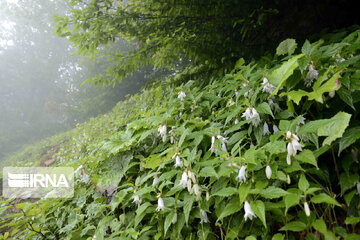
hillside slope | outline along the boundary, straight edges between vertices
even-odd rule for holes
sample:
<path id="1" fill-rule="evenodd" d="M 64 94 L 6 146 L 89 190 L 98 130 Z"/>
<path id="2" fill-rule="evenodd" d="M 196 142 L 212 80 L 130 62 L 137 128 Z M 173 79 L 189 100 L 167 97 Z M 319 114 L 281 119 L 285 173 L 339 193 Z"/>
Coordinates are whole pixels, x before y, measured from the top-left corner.
<path id="1" fill-rule="evenodd" d="M 313 43 L 307 42 L 297 49 L 294 40 L 285 40 L 277 49 L 278 56 L 261 58 L 258 62 L 246 63 L 240 58 L 232 72 L 224 76 L 209 79 L 182 81 L 189 78 L 196 69 L 156 82 L 141 93 L 121 102 L 108 114 L 92 119 L 61 138 L 63 142 L 49 157 L 54 160 L 53 166 L 82 166 L 76 177 L 75 196 L 71 199 L 43 199 L 33 203 L 26 202 L 15 205 L 9 200 L 2 201 L 0 213 L 13 206 L 19 209 L 15 214 L 2 216 L 2 228 L 11 231 L 10 236 L 14 239 L 99 239 L 304 239 L 336 239 L 341 236 L 347 239 L 359 239 L 360 203 L 359 190 L 359 163 L 358 159 L 360 131 L 359 125 L 360 91 L 360 30 L 351 33 L 340 32 Z"/>

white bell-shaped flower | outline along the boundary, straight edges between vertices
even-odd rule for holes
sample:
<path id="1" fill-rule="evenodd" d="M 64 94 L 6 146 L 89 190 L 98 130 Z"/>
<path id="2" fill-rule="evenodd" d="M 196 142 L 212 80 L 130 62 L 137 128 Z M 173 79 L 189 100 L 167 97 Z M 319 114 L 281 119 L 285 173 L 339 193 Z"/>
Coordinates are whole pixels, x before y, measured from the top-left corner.
<path id="1" fill-rule="evenodd" d="M 245 200 L 244 207 L 244 212 L 245 210 L 244 218 L 246 222 L 247 220 L 248 219 L 253 220 L 251 219 L 256 218 L 256 216 L 252 210 L 250 204 L 246 201 Z"/>
<path id="2" fill-rule="evenodd" d="M 153 179 L 152 187 L 153 186 L 154 186 L 158 183 L 159 179 L 157 176 Z"/>
<path id="3" fill-rule="evenodd" d="M 182 165 L 182 163 L 179 155 L 176 155 L 175 160 L 175 168 L 183 166 Z"/>
<path id="4" fill-rule="evenodd" d="M 278 127 L 274 124 L 273 126 L 273 130 L 274 134 L 280 131 Z"/>
<path id="5" fill-rule="evenodd" d="M 267 78 L 264 78 L 263 81 L 262 85 L 263 87 L 263 92 L 266 92 L 270 94 L 276 89 L 276 87 L 269 83 Z"/>
<path id="6" fill-rule="evenodd" d="M 204 210 L 201 210 L 201 223 L 208 223 L 209 222 L 207 214 Z"/>
<path id="7" fill-rule="evenodd" d="M 187 185 L 188 183 L 188 176 L 186 172 L 187 171 L 184 171 L 181 178 L 180 183 L 180 185 L 182 185 L 184 189 Z"/>
<path id="8" fill-rule="evenodd" d="M 158 207 L 155 209 L 158 211 L 164 210 L 164 208 L 165 208 L 163 199 L 160 197 L 158 199 Z"/>
<path id="9" fill-rule="evenodd" d="M 239 119 L 237 117 L 234 122 L 235 125 L 239 123 Z"/>
<path id="10" fill-rule="evenodd" d="M 133 201 L 134 203 L 139 204 L 140 202 L 140 197 L 137 195 L 135 195 Z"/>
<path id="11" fill-rule="evenodd" d="M 162 138 L 162 141 L 165 142 L 166 140 L 167 133 L 167 129 L 166 124 L 161 124 L 158 129 L 158 131 Z"/>
<path id="12" fill-rule="evenodd" d="M 269 130 L 268 124 L 265 122 L 263 128 L 263 135 L 265 136 L 266 135 L 270 135 L 271 133 Z"/>
<path id="13" fill-rule="evenodd" d="M 238 174 L 239 175 L 235 178 L 241 183 L 244 182 L 245 184 L 246 180 L 246 178 L 245 174 L 246 176 L 245 166 L 242 166 L 239 171 Z"/>
<path id="14" fill-rule="evenodd" d="M 180 92 L 178 95 L 178 97 L 182 102 L 186 96 L 185 92 L 181 91 Z"/>

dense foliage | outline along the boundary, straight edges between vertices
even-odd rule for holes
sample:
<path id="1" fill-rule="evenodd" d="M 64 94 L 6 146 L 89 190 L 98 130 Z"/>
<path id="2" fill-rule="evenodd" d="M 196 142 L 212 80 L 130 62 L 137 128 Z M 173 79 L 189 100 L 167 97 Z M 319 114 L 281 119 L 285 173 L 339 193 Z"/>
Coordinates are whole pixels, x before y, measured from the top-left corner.
<path id="1" fill-rule="evenodd" d="M 75 197 L 71 199 L 43 199 L 33 203 L 5 200 L 1 202 L 2 229 L 8 229 L 5 235 L 17 239 L 98 239 L 333 239 L 359 239 L 360 205 L 359 152 L 360 64 L 360 30 L 350 33 L 340 32 L 313 43 L 307 41 L 299 48 L 293 39 L 284 40 L 277 49 L 277 55 L 272 59 L 265 57 L 256 62 L 246 63 L 243 59 L 237 60 L 234 70 L 222 77 L 177 83 L 189 72 L 156 82 L 142 93 L 132 96 L 129 100 L 121 102 L 108 114 L 92 119 L 88 123 L 79 125 L 73 135 L 53 156 L 59 166 L 72 166 L 78 169 L 76 178 Z"/>
<path id="2" fill-rule="evenodd" d="M 58 16 L 54 19 L 58 26 L 56 31 L 59 36 L 66 37 L 78 47 L 80 54 L 92 54 L 105 47 L 107 43 L 115 42 L 123 38 L 136 42 L 137 48 L 128 53 L 112 52 L 109 56 L 110 61 L 107 75 L 94 79 L 93 83 L 97 84 L 108 81 L 116 83 L 139 68 L 149 64 L 159 67 L 175 68 L 180 63 L 205 68 L 208 73 L 216 73 L 229 71 L 234 67 L 234 63 L 241 57 L 245 59 L 257 58 L 274 49 L 281 40 L 289 37 L 296 38 L 301 42 L 313 34 L 330 29 L 338 29 L 359 23 L 359 16 L 349 1 L 290 1 L 282 0 L 275 1 L 255 0 L 250 1 L 244 0 L 203 0 L 199 1 L 185 0 L 149 0 L 143 1 L 131 0 L 127 1 L 111 0 L 68 0 L 72 6 L 71 13 L 64 16 Z"/>

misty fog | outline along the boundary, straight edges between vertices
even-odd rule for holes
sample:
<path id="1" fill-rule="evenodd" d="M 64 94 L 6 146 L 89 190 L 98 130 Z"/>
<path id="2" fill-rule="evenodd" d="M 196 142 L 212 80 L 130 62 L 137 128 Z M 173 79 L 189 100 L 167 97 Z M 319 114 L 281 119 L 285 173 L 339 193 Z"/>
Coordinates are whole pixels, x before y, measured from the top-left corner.
<path id="1" fill-rule="evenodd" d="M 88 57 L 73 56 L 76 50 L 68 40 L 54 35 L 55 27 L 53 20 L 54 14 L 61 15 L 66 15 L 68 8 L 66 1 L 34 0 L 0 0 L 0 7 L 0 142 L 0 161 L 6 158 L 9 154 L 19 150 L 27 144 L 33 143 L 41 139 L 72 128 L 78 123 L 108 111 L 127 94 L 135 93 L 142 86 L 152 78 L 152 68 L 148 67 L 126 79 L 122 83 L 115 86 L 97 87 L 93 86 L 89 83 L 83 84 L 84 80 L 96 77 L 101 73 L 105 74 L 108 63 L 106 56 L 102 57 L 97 56 L 95 60 Z M 111 48 L 127 52 L 132 46 L 128 42 L 119 40 Z"/>

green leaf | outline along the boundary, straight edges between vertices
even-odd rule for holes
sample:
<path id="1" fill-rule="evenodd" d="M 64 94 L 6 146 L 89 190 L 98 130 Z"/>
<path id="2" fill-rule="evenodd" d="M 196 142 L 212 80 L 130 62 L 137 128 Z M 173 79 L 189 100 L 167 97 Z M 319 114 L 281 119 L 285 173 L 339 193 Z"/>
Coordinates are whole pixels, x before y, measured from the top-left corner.
<path id="1" fill-rule="evenodd" d="M 312 202 L 317 204 L 320 203 L 326 203 L 338 206 L 341 206 L 337 201 L 328 195 L 324 193 L 319 193 L 321 194 L 316 195 L 313 197 L 311 199 Z"/>
<path id="2" fill-rule="evenodd" d="M 358 126 L 346 130 L 343 135 L 341 139 L 340 138 L 339 151 L 338 156 L 340 156 L 340 153 L 349 146 L 355 142 L 356 142 L 356 140 L 360 138 L 360 127 Z"/>
<path id="3" fill-rule="evenodd" d="M 284 190 L 280 188 L 272 186 L 269 187 L 261 191 L 261 196 L 268 199 L 272 199 L 281 197 L 287 195 L 288 193 Z"/>
<path id="4" fill-rule="evenodd" d="M 320 127 L 325 125 L 332 121 L 331 119 L 320 119 L 322 120 L 317 120 L 308 122 L 300 128 L 299 132 L 298 133 L 299 135 L 307 133 L 312 133 L 317 131 Z"/>
<path id="5" fill-rule="evenodd" d="M 217 220 L 218 221 L 219 221 L 225 217 L 226 217 L 235 213 L 241 210 L 241 204 L 239 202 L 238 198 L 232 198 L 228 204 L 225 207 L 222 211 L 220 215 Z"/>
<path id="6" fill-rule="evenodd" d="M 283 41 L 282 41 L 278 46 L 276 50 L 276 54 L 279 55 L 283 55 L 287 54 L 289 55 L 293 54 L 297 46 L 295 39 L 287 39 Z"/>
<path id="7" fill-rule="evenodd" d="M 265 210 L 265 206 L 263 202 L 259 200 L 250 203 L 251 207 L 251 208 L 253 211 L 259 218 L 262 222 L 266 229 L 267 227 L 266 223 Z"/>
<path id="8" fill-rule="evenodd" d="M 166 236 L 167 231 L 170 226 L 175 215 L 175 211 L 170 211 L 170 213 L 168 213 L 165 219 L 164 226 L 164 233 Z"/>
<path id="9" fill-rule="evenodd" d="M 301 195 L 293 193 L 291 193 L 284 196 L 285 207 L 286 205 L 285 214 L 286 214 L 289 208 L 298 204 L 299 204 L 300 199 Z"/>
<path id="10" fill-rule="evenodd" d="M 206 167 L 202 168 L 199 174 L 199 176 L 206 177 L 214 177 L 218 178 L 218 175 L 213 167 L 207 166 L 209 167 Z"/>
<path id="11" fill-rule="evenodd" d="M 323 95 L 324 93 L 338 90 L 340 87 L 336 82 L 339 77 L 340 77 L 341 71 L 335 73 L 327 82 L 323 84 L 318 88 L 308 94 L 308 100 L 315 100 L 318 102 L 323 103 Z M 317 82 L 315 82 L 314 87 L 316 83 Z M 318 79 L 319 81 L 321 80 L 319 79 Z"/>
<path id="12" fill-rule="evenodd" d="M 311 164 L 318 168 L 316 159 L 312 151 L 306 149 L 299 153 L 300 154 L 295 155 L 295 159 L 299 160 L 298 161 Z"/>
<path id="13" fill-rule="evenodd" d="M 310 55 L 311 53 L 311 45 L 309 41 L 307 40 L 306 40 L 302 47 L 301 52 L 306 55 Z"/>
<path id="14" fill-rule="evenodd" d="M 189 129 L 185 129 L 182 134 L 180 138 L 178 143 L 178 147 L 181 147 L 186 137 L 186 136 L 190 134 L 190 130 Z"/>
<path id="15" fill-rule="evenodd" d="M 186 224 L 188 224 L 188 220 L 189 218 L 190 212 L 192 208 L 195 197 L 194 196 L 187 193 L 186 194 L 184 198 L 184 205 L 183 210 L 184 208 L 184 213 Z"/>
<path id="16" fill-rule="evenodd" d="M 295 221 L 291 222 L 287 224 L 280 229 L 280 231 L 289 231 L 300 232 L 306 229 L 307 227 L 308 226 L 304 223 L 300 221 Z"/>
<path id="17" fill-rule="evenodd" d="M 148 202 L 145 202 L 145 203 L 138 207 L 137 211 L 136 209 L 135 224 L 135 228 L 138 225 L 146 214 L 146 210 L 152 205 Z"/>
<path id="18" fill-rule="evenodd" d="M 264 102 L 260 104 L 256 107 L 256 109 L 259 113 L 263 113 L 271 115 L 273 118 L 274 116 L 268 103 Z"/>
<path id="19" fill-rule="evenodd" d="M 360 221 L 360 217 L 350 216 L 351 217 L 347 217 L 345 220 L 345 224 L 349 225 L 353 225 L 359 223 Z"/>
<path id="20" fill-rule="evenodd" d="M 359 175 L 357 174 L 348 174 L 344 172 L 340 175 L 340 176 L 341 195 L 342 195 L 349 189 L 355 186 L 359 178 Z"/>
<path id="21" fill-rule="evenodd" d="M 233 187 L 229 187 L 227 188 L 223 188 L 218 191 L 212 195 L 214 196 L 218 196 L 225 197 L 233 195 L 237 193 L 239 191 L 235 188 Z"/>
<path id="22" fill-rule="evenodd" d="M 283 63 L 280 67 L 276 69 L 270 74 L 268 78 L 270 83 L 276 86 L 277 86 L 272 95 L 276 95 L 280 88 L 285 85 L 286 80 L 292 75 L 294 70 L 298 67 L 298 63 L 297 60 L 302 57 L 304 56 L 304 54 L 301 54 L 294 56 L 287 61 Z"/>
<path id="23" fill-rule="evenodd" d="M 299 103 L 302 98 L 302 97 L 307 96 L 308 92 L 304 91 L 300 89 L 301 90 L 287 92 L 281 93 L 280 96 L 282 96 L 286 95 L 288 98 L 288 100 L 290 100 L 297 104 L 298 106 L 299 104 Z"/>
<path id="24" fill-rule="evenodd" d="M 302 190 L 303 192 L 307 192 L 305 191 L 309 188 L 309 184 L 304 174 L 301 174 L 298 185 L 300 190 Z"/>
<path id="25" fill-rule="evenodd" d="M 323 219 L 322 218 L 315 220 L 312 224 L 312 225 L 314 228 L 314 229 L 323 234 L 325 234 L 327 231 L 327 227 Z"/>
<path id="26" fill-rule="evenodd" d="M 341 87 L 340 89 L 336 91 L 336 92 L 343 101 L 347 104 L 354 110 L 356 110 L 353 104 L 353 102 L 352 95 L 350 91 L 344 87 Z"/>
<path id="27" fill-rule="evenodd" d="M 239 194 L 240 204 L 241 204 L 245 201 L 247 196 L 249 193 L 251 188 L 251 184 L 241 184 L 239 187 Z"/>
<path id="28" fill-rule="evenodd" d="M 257 240 L 257 238 L 255 236 L 251 235 L 252 236 L 248 236 L 244 239 L 247 240 Z"/>
<path id="29" fill-rule="evenodd" d="M 285 236 L 285 235 L 278 233 L 274 235 L 271 240 L 284 240 Z"/>
<path id="30" fill-rule="evenodd" d="M 330 145 L 332 141 L 342 136 L 350 121 L 351 116 L 352 115 L 344 112 L 340 112 L 330 119 L 331 121 L 328 123 L 318 128 L 317 135 L 320 136 L 328 136 L 324 141 L 322 145 L 326 145 L 326 144 Z"/>

